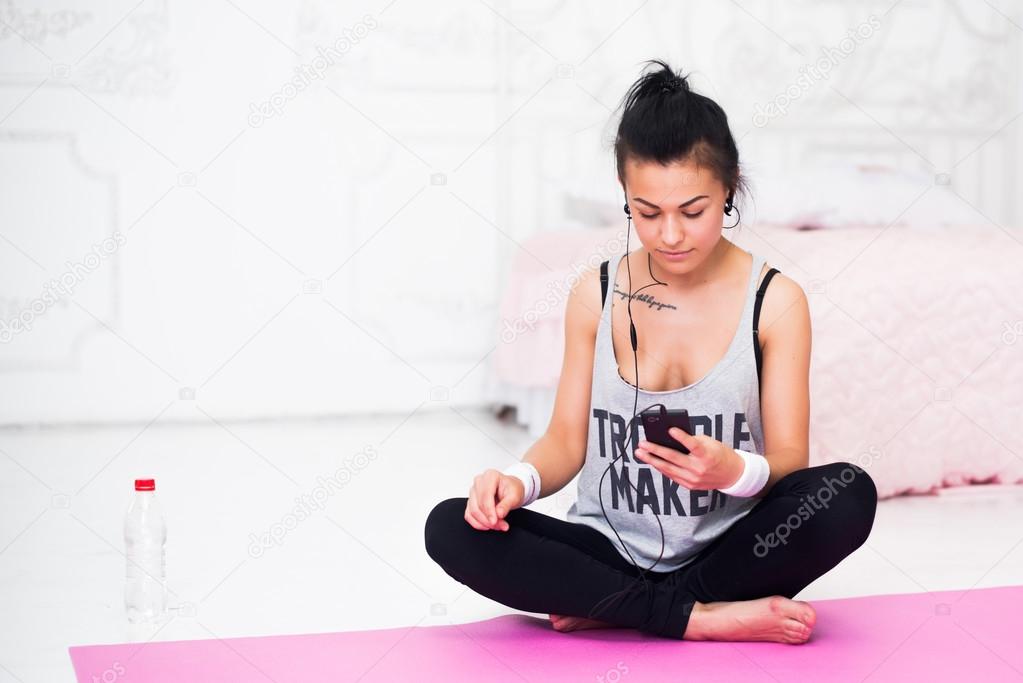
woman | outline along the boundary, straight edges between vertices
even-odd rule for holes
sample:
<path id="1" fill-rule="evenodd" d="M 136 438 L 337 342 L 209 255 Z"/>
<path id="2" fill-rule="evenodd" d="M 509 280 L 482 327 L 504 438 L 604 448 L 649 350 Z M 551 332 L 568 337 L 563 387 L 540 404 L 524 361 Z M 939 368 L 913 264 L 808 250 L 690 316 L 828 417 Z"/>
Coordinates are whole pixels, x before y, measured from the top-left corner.
<path id="1" fill-rule="evenodd" d="M 521 611 L 549 613 L 555 630 L 624 626 L 674 639 L 806 642 L 816 622 L 812 605 L 791 598 L 864 543 L 873 524 L 878 494 L 867 472 L 847 461 L 808 467 L 810 330 L 809 306 L 800 286 L 722 236 L 724 217 L 733 214 L 735 193 L 747 189 L 725 113 L 661 60 L 651 60 L 659 68 L 643 74 L 626 94 L 615 146 L 618 178 L 627 198 L 624 209 L 643 246 L 602 264 L 608 293 L 602 300 L 600 272 L 589 272 L 573 287 L 566 306 L 565 353 L 552 419 L 547 430 L 518 463 L 502 471 L 490 469 L 475 477 L 469 496 L 446 499 L 433 507 L 425 526 L 426 551 L 450 576 L 488 597 Z M 637 416 L 647 407 L 688 410 L 690 430 L 671 428 L 674 449 L 638 439 Z M 532 500 L 558 492 L 579 473 L 578 498 L 564 521 L 525 508 Z"/>

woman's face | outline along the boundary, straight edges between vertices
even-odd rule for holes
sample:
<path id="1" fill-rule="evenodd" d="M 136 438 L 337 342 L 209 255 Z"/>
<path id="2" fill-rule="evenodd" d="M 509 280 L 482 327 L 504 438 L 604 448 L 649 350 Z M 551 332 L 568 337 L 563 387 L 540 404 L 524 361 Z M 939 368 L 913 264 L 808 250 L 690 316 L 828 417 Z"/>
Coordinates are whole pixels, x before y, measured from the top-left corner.
<path id="1" fill-rule="evenodd" d="M 695 269 L 708 258 L 721 238 L 725 201 L 727 197 L 726 188 L 710 169 L 697 166 L 691 162 L 676 162 L 666 165 L 629 159 L 625 166 L 625 190 L 635 229 L 643 245 L 663 269 L 678 274 L 689 272 Z M 688 252 L 688 256 L 671 259 L 670 252 Z"/>

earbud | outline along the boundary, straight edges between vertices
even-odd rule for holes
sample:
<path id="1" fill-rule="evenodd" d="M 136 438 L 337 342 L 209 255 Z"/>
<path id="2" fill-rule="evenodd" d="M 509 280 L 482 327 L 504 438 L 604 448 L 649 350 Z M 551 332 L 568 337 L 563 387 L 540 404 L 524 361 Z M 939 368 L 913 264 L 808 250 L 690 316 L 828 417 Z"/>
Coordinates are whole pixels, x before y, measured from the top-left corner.
<path id="1" fill-rule="evenodd" d="M 727 198 L 724 208 L 724 214 L 730 215 L 733 208 L 733 193 L 730 193 Z"/>
<path id="2" fill-rule="evenodd" d="M 624 205 L 623 209 L 626 215 L 630 217 L 631 219 L 631 211 L 627 202 Z"/>

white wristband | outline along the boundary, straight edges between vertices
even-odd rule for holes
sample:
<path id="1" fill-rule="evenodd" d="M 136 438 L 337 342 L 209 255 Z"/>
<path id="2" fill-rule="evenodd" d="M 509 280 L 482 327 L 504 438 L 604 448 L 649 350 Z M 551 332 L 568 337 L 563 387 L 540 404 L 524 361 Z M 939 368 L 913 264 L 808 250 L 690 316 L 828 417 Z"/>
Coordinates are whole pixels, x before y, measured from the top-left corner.
<path id="1" fill-rule="evenodd" d="M 540 476 L 538 470 L 531 464 L 524 461 L 519 461 L 505 468 L 502 473 L 508 475 L 513 476 L 521 480 L 524 486 L 525 493 L 524 498 L 519 507 L 523 507 L 529 505 L 539 497 L 541 486 Z"/>
<path id="2" fill-rule="evenodd" d="M 729 487 L 717 489 L 723 494 L 739 497 L 751 497 L 762 491 L 770 476 L 770 468 L 767 459 L 762 455 L 738 449 L 734 449 L 742 458 L 744 462 L 744 469 L 738 480 Z"/>

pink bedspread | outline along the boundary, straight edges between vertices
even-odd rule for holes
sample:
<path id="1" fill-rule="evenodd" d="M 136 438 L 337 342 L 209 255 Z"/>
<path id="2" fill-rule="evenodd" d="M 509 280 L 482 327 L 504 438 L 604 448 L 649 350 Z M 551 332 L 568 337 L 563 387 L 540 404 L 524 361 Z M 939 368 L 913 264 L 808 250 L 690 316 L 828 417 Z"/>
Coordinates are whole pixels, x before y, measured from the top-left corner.
<path id="1" fill-rule="evenodd" d="M 894 227 L 800 231 L 778 226 L 743 227 L 731 240 L 766 257 L 769 263 L 802 286 L 810 301 L 813 330 L 811 373 L 811 465 L 846 459 L 870 471 L 882 497 L 979 482 L 1023 483 L 1023 432 L 1018 427 L 1023 410 L 1023 245 L 995 225 L 979 224 L 972 229 Z M 509 385 L 552 392 L 558 383 L 564 347 L 563 326 L 565 295 L 574 264 L 597 264 L 610 254 L 625 251 L 620 228 L 539 235 L 523 246 L 538 259 L 519 251 L 501 306 L 501 339 L 495 357 L 496 378 Z"/>

